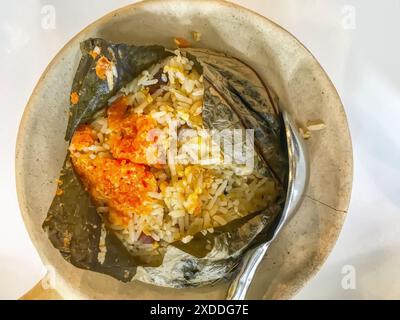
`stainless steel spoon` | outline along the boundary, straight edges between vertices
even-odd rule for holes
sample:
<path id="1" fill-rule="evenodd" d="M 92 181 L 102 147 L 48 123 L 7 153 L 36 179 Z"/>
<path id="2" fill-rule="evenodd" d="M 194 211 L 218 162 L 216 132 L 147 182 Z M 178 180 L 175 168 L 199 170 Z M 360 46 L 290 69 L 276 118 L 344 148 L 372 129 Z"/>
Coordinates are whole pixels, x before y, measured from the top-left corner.
<path id="1" fill-rule="evenodd" d="M 244 256 L 242 260 L 240 269 L 235 278 L 232 282 L 229 288 L 226 299 L 231 300 L 244 300 L 256 272 L 258 266 L 265 254 L 269 246 L 281 230 L 285 223 L 287 223 L 297 210 L 302 200 L 308 182 L 309 172 L 309 164 L 304 142 L 297 129 L 296 125 L 286 111 L 282 112 L 287 139 L 289 168 L 287 196 L 284 208 L 277 226 L 270 240 L 248 251 Z"/>

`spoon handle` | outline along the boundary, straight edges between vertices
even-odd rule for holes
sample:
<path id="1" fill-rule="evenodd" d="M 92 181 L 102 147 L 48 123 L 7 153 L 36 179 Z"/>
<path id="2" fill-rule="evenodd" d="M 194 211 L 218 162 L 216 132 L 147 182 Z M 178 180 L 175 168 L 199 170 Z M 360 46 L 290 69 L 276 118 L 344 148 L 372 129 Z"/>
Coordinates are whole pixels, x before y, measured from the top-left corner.
<path id="1" fill-rule="evenodd" d="M 239 271 L 235 278 L 232 282 L 229 288 L 226 298 L 228 300 L 245 300 L 247 292 L 255 274 L 258 266 L 268 248 L 270 242 L 267 242 L 251 250 L 243 257 L 241 266 Z"/>
<path id="2" fill-rule="evenodd" d="M 289 168 L 287 194 L 284 208 L 278 224 L 274 231 L 272 238 L 270 240 L 247 252 L 242 259 L 242 264 L 238 273 L 229 287 L 226 299 L 231 300 L 244 300 L 257 269 L 270 244 L 276 237 L 286 222 L 293 216 L 301 202 L 305 189 L 308 183 L 309 171 L 309 163 L 304 143 L 293 121 L 287 113 L 283 111 L 283 118 L 285 125 L 286 137 L 287 137 Z"/>

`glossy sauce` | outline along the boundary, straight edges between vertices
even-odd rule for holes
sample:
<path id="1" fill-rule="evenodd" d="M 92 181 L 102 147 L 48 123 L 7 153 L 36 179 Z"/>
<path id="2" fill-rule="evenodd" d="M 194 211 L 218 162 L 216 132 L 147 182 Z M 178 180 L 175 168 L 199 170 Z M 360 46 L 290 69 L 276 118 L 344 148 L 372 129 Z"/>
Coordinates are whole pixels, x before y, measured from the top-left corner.
<path id="1" fill-rule="evenodd" d="M 123 99 L 119 99 L 108 110 L 109 127 L 112 131 L 109 141 L 111 156 L 105 157 L 95 156 L 88 151 L 95 143 L 97 138 L 96 133 L 89 125 L 82 125 L 75 132 L 70 145 L 71 156 L 75 169 L 83 181 L 87 189 L 97 204 L 104 204 L 109 207 L 108 218 L 113 225 L 127 226 L 134 214 L 150 214 L 152 199 L 146 194 L 150 192 L 157 192 L 158 188 L 156 180 L 146 164 L 145 152 L 147 146 L 152 142 L 147 139 L 148 131 L 154 128 L 156 124 L 153 119 L 146 116 L 126 115 L 127 107 Z"/>

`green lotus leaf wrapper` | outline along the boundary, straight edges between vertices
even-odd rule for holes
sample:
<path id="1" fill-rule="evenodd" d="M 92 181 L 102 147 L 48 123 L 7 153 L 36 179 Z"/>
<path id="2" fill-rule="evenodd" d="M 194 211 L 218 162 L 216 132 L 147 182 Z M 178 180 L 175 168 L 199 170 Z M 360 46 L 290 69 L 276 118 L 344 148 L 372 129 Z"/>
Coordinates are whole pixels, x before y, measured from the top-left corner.
<path id="1" fill-rule="evenodd" d="M 263 210 L 232 221 L 224 226 L 215 229 L 213 233 L 196 233 L 190 242 L 177 241 L 168 246 L 165 252 L 155 250 L 152 254 L 132 255 L 116 235 L 106 227 L 89 195 L 75 171 L 68 153 L 59 177 L 63 182 L 53 200 L 43 225 L 53 246 L 58 249 L 64 258 L 76 267 L 106 274 L 125 282 L 135 279 L 159 285 L 173 287 L 182 287 L 204 285 L 229 276 L 238 264 L 243 253 L 258 244 L 268 240 L 275 226 L 276 218 L 282 211 L 284 202 L 288 168 L 287 163 L 287 152 L 282 119 L 272 94 L 252 69 L 241 61 L 223 54 L 203 49 L 185 48 L 180 51 L 195 63 L 195 67 L 204 76 L 203 121 L 206 128 L 219 130 L 230 129 L 253 129 L 255 150 L 254 168 L 257 172 L 274 180 L 275 187 L 270 196 L 275 200 Z M 72 84 L 72 92 L 78 92 L 79 102 L 70 108 L 71 113 L 65 138 L 68 142 L 79 125 L 91 122 L 96 114 L 107 106 L 109 99 L 143 71 L 172 54 L 161 46 L 138 46 L 123 44 L 114 44 L 102 39 L 89 39 L 81 43 L 82 56 Z M 100 48 L 101 52 L 114 64 L 117 72 L 111 90 L 106 80 L 99 79 L 95 70 L 95 60 L 91 54 L 95 47 Z"/>

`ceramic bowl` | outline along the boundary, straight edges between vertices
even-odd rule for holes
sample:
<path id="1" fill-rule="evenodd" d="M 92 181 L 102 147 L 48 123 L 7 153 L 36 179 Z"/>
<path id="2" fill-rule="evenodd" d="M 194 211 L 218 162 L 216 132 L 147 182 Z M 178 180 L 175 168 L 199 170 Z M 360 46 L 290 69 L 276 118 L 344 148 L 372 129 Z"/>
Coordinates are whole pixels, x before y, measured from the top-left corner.
<path id="1" fill-rule="evenodd" d="M 192 31 L 201 32 L 201 41 L 194 46 L 225 52 L 242 60 L 254 68 L 265 82 L 277 93 L 283 106 L 300 123 L 318 119 L 325 121 L 326 129 L 314 133 L 306 143 L 309 151 L 311 170 L 310 181 L 304 201 L 293 220 L 284 228 L 263 259 L 248 297 L 259 299 L 283 299 L 292 297 L 319 269 L 332 249 L 343 224 L 350 197 L 352 174 L 352 153 L 350 137 L 345 114 L 339 96 L 325 72 L 309 51 L 289 33 L 268 19 L 246 9 L 227 2 L 214 1 L 145 1 L 116 10 L 94 22 L 69 41 L 48 66 L 39 81 L 26 107 L 20 126 L 17 144 L 16 164 L 17 191 L 24 222 L 44 264 L 55 272 L 55 286 L 63 298 L 104 299 L 224 299 L 228 282 L 200 288 L 174 289 L 153 286 L 136 281 L 126 284 L 104 275 L 78 269 L 65 261 L 57 250 L 53 248 L 41 226 L 56 189 L 56 181 L 66 153 L 66 145 L 63 139 L 66 127 L 70 87 L 80 56 L 79 43 L 90 37 L 101 37 L 111 41 L 139 44 L 160 44 L 169 47 L 173 45 L 172 38 L 178 36 L 190 39 Z"/>

